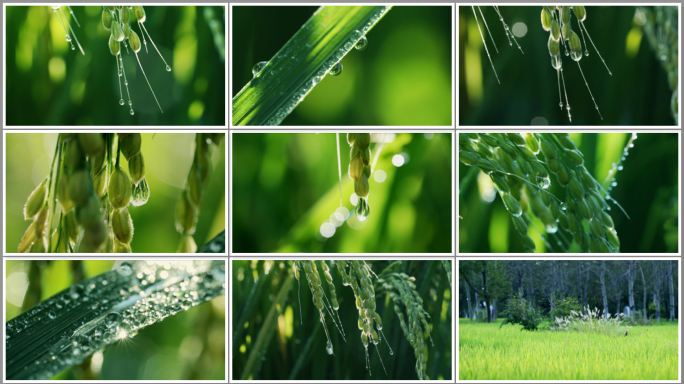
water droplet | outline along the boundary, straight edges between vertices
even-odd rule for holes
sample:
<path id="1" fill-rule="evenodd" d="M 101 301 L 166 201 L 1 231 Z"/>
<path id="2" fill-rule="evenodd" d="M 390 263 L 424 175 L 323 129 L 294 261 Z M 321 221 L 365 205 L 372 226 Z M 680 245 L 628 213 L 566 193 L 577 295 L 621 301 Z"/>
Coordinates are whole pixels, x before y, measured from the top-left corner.
<path id="1" fill-rule="evenodd" d="M 172 71 L 172 69 L 168 64 L 166 67 L 166 71 L 168 72 Z"/>
<path id="2" fill-rule="evenodd" d="M 560 102 L 559 105 L 562 110 L 563 104 L 563 102 Z"/>
<path id="3" fill-rule="evenodd" d="M 51 319 L 55 319 L 56 317 L 56 313 L 55 315 L 54 311 L 50 311 L 48 314 L 48 317 Z"/>
<path id="4" fill-rule="evenodd" d="M 539 187 L 543 189 L 547 189 L 550 185 L 550 181 L 548 177 L 537 176 L 537 183 Z"/>
<path id="5" fill-rule="evenodd" d="M 329 342 L 328 340 L 326 349 L 328 354 L 331 355 L 333 354 L 333 346 L 330 340 Z"/>
<path id="6" fill-rule="evenodd" d="M 105 318 L 105 325 L 109 328 L 116 327 L 114 326 L 118 325 L 121 320 L 121 316 L 118 312 L 113 312 L 108 314 Z"/>
<path id="7" fill-rule="evenodd" d="M 370 210 L 369 205 L 365 197 L 359 197 L 358 199 L 358 203 L 356 209 L 356 215 L 357 219 L 361 221 L 365 221 L 368 218 Z"/>
<path id="8" fill-rule="evenodd" d="M 589 51 L 587 50 L 585 50 L 585 56 L 588 57 L 589 55 Z"/>
<path id="9" fill-rule="evenodd" d="M 612 187 L 616 187 L 617 186 L 617 182 L 612 182 L 611 185 Z"/>
<path id="10" fill-rule="evenodd" d="M 618 168 L 618 171 L 622 171 L 624 168 L 621 164 Z"/>
<path id="11" fill-rule="evenodd" d="M 119 77 L 123 76 L 122 75 L 122 70 L 119 70 L 118 73 Z"/>
<path id="12" fill-rule="evenodd" d="M 134 115 L 134 111 L 132 108 L 130 111 L 130 115 Z"/>
<path id="13" fill-rule="evenodd" d="M 569 51 L 566 50 L 565 52 L 565 56 L 569 56 L 570 55 Z"/>
<path id="14" fill-rule="evenodd" d="M 567 208 L 567 204 L 565 202 L 561 202 L 560 205 L 560 207 L 564 212 Z"/>
<path id="15" fill-rule="evenodd" d="M 356 43 L 355 48 L 356 50 L 361 51 L 365 49 L 367 45 L 367 38 L 364 36 Z"/>
<path id="16" fill-rule="evenodd" d="M 253 67 L 252 72 L 254 77 L 258 77 L 257 76 L 263 69 L 268 63 L 269 62 L 263 61 L 261 62 L 259 62 Z M 170 67 L 167 66 L 168 70 L 170 70 Z"/>
<path id="17" fill-rule="evenodd" d="M 132 100 L 129 99 L 129 103 L 128 101 L 129 106 L 132 106 Z"/>
<path id="18" fill-rule="evenodd" d="M 120 275 L 125 276 L 130 276 L 132 273 L 131 267 L 130 263 L 126 262 L 123 262 L 120 267 L 117 271 Z"/>
<path id="19" fill-rule="evenodd" d="M 119 104 L 123 106 L 125 103 L 123 99 L 120 99 Z"/>
<path id="20" fill-rule="evenodd" d="M 558 228 L 558 224 L 554 222 L 553 223 L 546 225 L 546 229 L 547 233 L 552 234 L 557 232 Z"/>
<path id="21" fill-rule="evenodd" d="M 350 50 L 353 46 L 351 42 L 347 42 L 344 46 L 346 50 Z"/>
<path id="22" fill-rule="evenodd" d="M 75 50 L 75 46 L 73 44 L 71 47 L 71 50 Z"/>
<path id="23" fill-rule="evenodd" d="M 71 42 L 71 40 L 72 40 L 68 34 L 66 36 L 66 40 L 67 42 Z"/>
<path id="24" fill-rule="evenodd" d="M 127 87 L 128 84 L 128 82 L 126 79 L 124 83 Z"/>
<path id="25" fill-rule="evenodd" d="M 331 69 L 329 73 L 330 73 L 331 76 L 338 76 L 342 71 L 342 64 L 339 62 L 337 62 Z"/>
<path id="26" fill-rule="evenodd" d="M 504 27 L 507 32 L 509 29 L 509 28 L 508 24 L 505 24 Z"/>

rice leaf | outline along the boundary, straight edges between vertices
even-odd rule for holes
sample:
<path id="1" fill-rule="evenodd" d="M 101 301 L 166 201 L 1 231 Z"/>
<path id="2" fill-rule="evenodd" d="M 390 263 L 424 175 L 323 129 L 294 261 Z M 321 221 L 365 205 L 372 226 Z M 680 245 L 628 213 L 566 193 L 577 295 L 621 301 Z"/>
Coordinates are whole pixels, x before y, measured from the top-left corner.
<path id="1" fill-rule="evenodd" d="M 322 6 L 312 16 L 272 59 L 256 73 L 254 77 L 233 99 L 232 122 L 234 126 L 251 125 L 279 125 L 304 98 L 316 84 L 322 80 L 328 73 L 384 15 L 392 7 L 388 6 Z"/>

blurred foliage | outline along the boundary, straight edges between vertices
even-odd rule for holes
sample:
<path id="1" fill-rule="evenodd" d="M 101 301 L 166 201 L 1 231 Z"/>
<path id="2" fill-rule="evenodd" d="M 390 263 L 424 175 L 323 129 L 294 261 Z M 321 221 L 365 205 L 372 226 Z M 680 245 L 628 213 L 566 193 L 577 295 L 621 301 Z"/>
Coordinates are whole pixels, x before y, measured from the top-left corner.
<path id="1" fill-rule="evenodd" d="M 226 297 L 222 295 L 210 301 L 167 318 L 163 321 L 141 329 L 133 339 L 126 339 L 103 350 L 101 365 L 96 362 L 100 357 L 91 357 L 80 365 L 66 369 L 52 379 L 61 380 L 225 380 L 225 326 Z M 111 269 L 116 262 L 112 260 L 42 260 L 38 261 L 18 260 L 7 260 L 5 265 L 6 285 L 5 317 L 7 322 L 29 308 L 21 306 L 27 286 L 37 286 L 41 292 L 41 301 L 46 299 L 80 281 L 72 271 L 81 269 L 84 273 L 83 279 L 94 277 Z M 38 283 L 27 276 L 30 266 L 40 269 L 40 279 Z"/>
<path id="2" fill-rule="evenodd" d="M 620 249 L 621 253 L 661 253 L 678 252 L 679 230 L 679 189 L 680 169 L 678 160 L 679 138 L 678 133 L 639 133 L 623 164 L 624 169 L 613 176 L 617 184 L 609 194 L 624 208 L 630 219 L 610 201 L 611 213 L 621 244 Z M 523 245 L 500 198 L 495 198 L 491 204 L 485 203 L 481 197 L 482 185 L 476 176 L 467 189 L 461 190 L 459 185 L 459 214 L 464 219 L 459 219 L 459 252 L 523 252 Z M 597 181 L 603 183 L 604 190 L 609 188 L 610 179 L 605 183 L 613 164 L 620 161 L 623 149 L 631 137 L 631 133 L 570 133 L 570 137 L 584 156 L 584 165 Z M 566 192 L 553 174 L 548 191 L 563 199 Z M 459 182 L 463 181 L 466 176 L 474 167 L 469 167 L 459 162 Z M 537 252 L 547 250 L 540 240 L 537 244 Z M 569 252 L 580 252 L 574 242 Z"/>
<path id="3" fill-rule="evenodd" d="M 81 28 L 70 18 L 70 23 L 86 55 L 71 50 L 58 19 L 49 6 L 7 6 L 6 11 L 6 63 L 7 125 L 225 125 L 226 104 L 225 93 L 226 66 L 215 45 L 210 24 L 205 14 L 207 8 L 212 8 L 214 20 L 220 21 L 223 33 L 225 22 L 225 7 L 163 6 L 145 6 L 147 18 L 144 24 L 157 47 L 173 71 L 167 73 L 164 63 L 152 45 L 148 43 L 148 54 L 144 48 L 137 55 L 164 113 L 159 110 L 132 50 L 121 47 L 125 72 L 135 115 L 130 116 L 128 106 L 120 106 L 119 79 L 115 60 L 108 47 L 109 32 L 102 27 L 102 6 L 71 6 Z M 131 28 L 141 36 L 140 28 L 132 21 Z M 129 100 L 122 79 L 123 99 Z M 64 7 L 64 11 L 69 19 L 68 8 Z"/>
<path id="4" fill-rule="evenodd" d="M 233 171 L 233 252 L 333 252 L 352 253 L 363 252 L 418 253 L 451 252 L 453 227 L 452 220 L 452 183 L 453 163 L 451 134 L 398 133 L 393 143 L 384 144 L 373 173 L 386 172 L 387 179 L 380 184 L 371 177 L 369 198 L 370 214 L 363 229 L 355 230 L 344 224 L 337 228 L 335 235 L 326 240 L 320 234 L 320 227 L 340 205 L 340 192 L 335 134 L 273 133 L 236 133 L 232 135 Z M 354 184 L 348 175 L 350 149 L 344 133 L 340 133 L 340 153 L 342 173 L 342 203 L 349 211 L 354 209 L 349 198 L 354 192 Z M 409 159 L 400 167 L 393 165 L 392 158 L 398 155 Z M 371 143 L 372 158 L 375 154 L 377 143 Z"/>
<path id="5" fill-rule="evenodd" d="M 451 62 L 453 55 L 452 24 L 452 7 L 436 6 L 394 6 L 367 35 L 368 45 L 362 52 L 354 50 L 342 59 L 343 71 L 339 77 L 326 76 L 281 124 L 285 125 L 451 125 L 453 108 L 452 87 L 453 76 Z M 269 61 L 313 14 L 319 7 L 292 6 L 288 7 L 251 7 L 235 6 L 233 10 L 233 71 L 232 96 L 236 95 L 252 77 L 252 66 L 261 61 Z"/>
<path id="6" fill-rule="evenodd" d="M 675 125 L 670 112 L 671 92 L 668 85 L 668 78 L 642 34 L 642 27 L 634 21 L 636 7 L 628 6 L 586 7 L 587 15 L 584 23 L 601 55 L 612 72 L 611 77 L 588 39 L 590 56 L 582 58 L 580 62 L 585 77 L 603 116 L 601 121 L 578 67 L 569 57 L 562 56 L 567 97 L 571 106 L 572 122 L 568 121 L 567 111 L 559 108 L 558 83 L 556 71 L 552 66 L 547 45 L 549 34 L 542 29 L 540 18 L 541 6 L 499 6 L 506 23 L 513 28 L 516 23 L 525 23 L 527 34 L 516 38 L 526 54 L 522 55 L 515 45 L 509 46 L 497 14 L 491 6 L 480 6 L 499 51 L 497 55 L 478 10 L 477 18 L 501 84 L 497 82 L 488 59 L 470 6 L 460 6 L 459 11 L 459 125 L 530 125 L 534 117 L 542 117 L 552 125 Z M 579 30 L 576 18 L 573 13 L 572 30 Z"/>
<path id="7" fill-rule="evenodd" d="M 382 317 L 383 335 L 376 352 L 373 344 L 369 343 L 368 353 L 371 361 L 371 376 L 365 368 L 364 346 L 361 341 L 354 294 L 351 288 L 343 286 L 337 268 L 332 266 L 330 272 L 335 283 L 339 306 L 338 314 L 345 333 L 346 343 L 326 312 L 326 323 L 334 349 L 334 356 L 326 353 L 326 336 L 321 326 L 319 312 L 312 302 L 311 293 L 302 272 L 299 289 L 294 279 L 289 279 L 292 283 L 285 306 L 278 309 L 278 323 L 275 334 L 262 356 L 263 360 L 253 380 L 417 380 L 414 353 L 400 326 L 399 320 L 394 311 L 394 303 L 386 293 L 376 297 L 377 313 Z M 232 333 L 233 379 L 240 378 L 267 314 L 273 304 L 272 298 L 279 292 L 288 276 L 292 274 L 292 263 L 288 261 L 258 260 L 232 260 Z M 429 315 L 428 321 L 434 346 L 426 339 L 429 354 L 427 374 L 433 380 L 451 380 L 453 356 L 452 349 L 453 316 L 452 295 L 445 271 L 440 261 L 404 261 L 396 271 L 415 277 L 416 289 L 424 301 L 422 305 Z M 366 261 L 377 275 L 393 261 Z M 387 375 L 383 370 L 378 354 L 382 358 Z M 394 353 L 389 353 L 386 340 Z M 323 290 L 330 296 L 327 285 Z M 237 324 L 243 317 L 246 322 Z"/>
<path id="8" fill-rule="evenodd" d="M 144 253 L 175 252 L 181 235 L 175 230 L 175 209 L 193 160 L 195 133 L 142 133 L 142 152 L 145 157 L 146 177 L 150 190 L 150 197 L 148 203 L 139 207 L 130 206 L 129 210 L 135 230 L 131 246 L 134 253 Z M 6 133 L 6 213 L 6 252 L 17 252 L 17 246 L 30 222 L 23 220 L 23 207 L 31 192 L 49 173 L 58 133 Z M 212 161 L 213 166 L 200 208 L 200 214 L 196 232 L 193 236 L 199 248 L 225 229 L 226 216 L 225 199 L 225 179 L 226 175 L 225 158 L 225 139 L 219 147 L 213 146 Z M 127 171 L 128 167 L 125 157 L 121 155 L 122 168 Z"/>

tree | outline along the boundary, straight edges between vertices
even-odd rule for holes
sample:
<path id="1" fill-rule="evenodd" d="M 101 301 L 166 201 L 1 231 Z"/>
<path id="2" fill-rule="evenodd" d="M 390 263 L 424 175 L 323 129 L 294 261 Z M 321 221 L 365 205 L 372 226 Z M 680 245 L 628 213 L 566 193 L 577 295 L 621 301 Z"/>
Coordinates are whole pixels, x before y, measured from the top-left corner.
<path id="1" fill-rule="evenodd" d="M 607 320 L 608 307 L 607 300 L 605 281 L 605 260 L 602 260 L 601 263 L 600 276 L 600 280 L 602 291 L 604 318 Z"/>
<path id="2" fill-rule="evenodd" d="M 483 260 L 481 261 L 464 261 L 459 264 L 459 270 L 465 281 L 475 292 L 476 298 L 480 295 L 484 297 L 487 309 L 487 321 L 491 324 L 492 318 L 492 301 L 502 296 L 510 289 L 508 278 L 505 272 L 503 261 L 497 260 L 489 261 Z"/>
<path id="3" fill-rule="evenodd" d="M 669 321 L 673 322 L 675 317 L 675 313 L 674 308 L 675 310 L 674 296 L 673 279 L 672 264 L 671 260 L 668 260 L 668 269 L 669 287 L 670 299 L 669 310 L 670 314 Z"/>
<path id="4" fill-rule="evenodd" d="M 660 321 L 661 316 L 660 305 L 660 296 L 659 291 L 660 285 L 660 281 L 658 265 L 656 261 L 652 261 L 654 269 L 653 276 L 654 274 L 654 284 L 653 295 L 654 301 L 656 308 L 656 321 Z"/>
<path id="5" fill-rule="evenodd" d="M 635 261 L 630 260 L 628 264 L 629 268 L 628 272 L 629 272 L 628 286 L 629 296 L 630 317 L 633 318 L 633 313 L 635 310 L 634 287 L 634 282 L 636 278 Z"/>

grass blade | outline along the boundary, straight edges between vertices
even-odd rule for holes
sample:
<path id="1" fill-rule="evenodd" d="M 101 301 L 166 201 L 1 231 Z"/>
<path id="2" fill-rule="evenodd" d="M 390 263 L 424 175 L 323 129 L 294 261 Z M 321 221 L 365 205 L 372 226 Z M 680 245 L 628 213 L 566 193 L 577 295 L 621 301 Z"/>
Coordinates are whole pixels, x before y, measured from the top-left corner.
<path id="1" fill-rule="evenodd" d="M 278 313 L 278 307 L 283 307 L 288 293 L 294 279 L 293 275 L 289 275 L 287 279 L 283 282 L 282 286 L 275 299 L 262 325 L 261 329 L 242 373 L 241 380 L 247 380 L 253 378 L 255 374 L 262 362 L 261 357 L 265 354 L 265 350 L 268 346 L 275 331 Z"/>
<path id="2" fill-rule="evenodd" d="M 279 125 L 308 93 L 354 46 L 384 15 L 392 7 L 378 6 L 322 6 L 313 15 L 268 63 L 233 99 L 232 121 L 234 126 L 251 125 Z"/>

